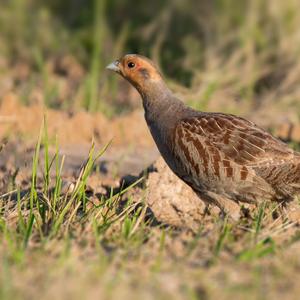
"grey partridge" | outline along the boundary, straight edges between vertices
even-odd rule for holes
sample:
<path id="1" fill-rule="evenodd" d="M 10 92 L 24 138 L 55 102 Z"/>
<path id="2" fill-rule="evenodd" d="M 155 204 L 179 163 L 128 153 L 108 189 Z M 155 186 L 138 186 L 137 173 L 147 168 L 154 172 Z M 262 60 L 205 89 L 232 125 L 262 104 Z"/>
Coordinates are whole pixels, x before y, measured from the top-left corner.
<path id="1" fill-rule="evenodd" d="M 224 203 L 232 201 L 236 203 L 243 202 L 257 204 L 266 200 L 270 200 L 285 203 L 293 199 L 296 194 L 300 193 L 300 153 L 294 151 L 285 144 L 251 122 L 243 118 L 228 114 L 203 112 L 194 110 L 175 97 L 164 81 L 162 76 L 152 61 L 145 57 L 133 54 L 129 54 L 107 66 L 107 69 L 117 72 L 131 83 L 141 95 L 145 112 L 145 118 L 153 138 L 162 156 L 172 171 L 187 184 L 208 204 L 213 204 L 224 210 Z"/>

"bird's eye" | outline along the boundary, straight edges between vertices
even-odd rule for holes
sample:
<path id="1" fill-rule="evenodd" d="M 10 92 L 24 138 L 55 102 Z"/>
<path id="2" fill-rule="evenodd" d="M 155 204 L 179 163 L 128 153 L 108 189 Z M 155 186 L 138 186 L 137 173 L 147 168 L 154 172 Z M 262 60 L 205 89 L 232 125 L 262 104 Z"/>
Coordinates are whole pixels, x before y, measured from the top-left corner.
<path id="1" fill-rule="evenodd" d="M 129 68 L 134 68 L 135 66 L 136 65 L 132 62 L 128 62 L 128 64 L 127 64 Z"/>

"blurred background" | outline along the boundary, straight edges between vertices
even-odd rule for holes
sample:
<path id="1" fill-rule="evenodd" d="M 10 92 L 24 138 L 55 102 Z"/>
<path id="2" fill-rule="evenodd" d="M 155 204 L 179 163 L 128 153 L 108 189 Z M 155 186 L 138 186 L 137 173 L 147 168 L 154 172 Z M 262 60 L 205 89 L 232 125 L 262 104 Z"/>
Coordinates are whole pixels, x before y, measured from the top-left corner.
<path id="1" fill-rule="evenodd" d="M 53 0 L 49 1 L 27 0 L 1 0 L 0 21 L 0 101 L 12 102 L 10 97 L 5 96 L 13 94 L 15 100 L 25 106 L 40 104 L 55 110 L 61 110 L 71 113 L 80 111 L 93 112 L 101 112 L 107 119 L 128 113 L 141 108 L 139 96 L 124 80 L 106 71 L 105 66 L 113 60 L 127 53 L 138 53 L 150 57 L 159 66 L 173 90 L 195 108 L 211 111 L 220 111 L 243 115 L 276 132 L 285 139 L 299 119 L 300 75 L 300 5 L 298 0 L 241 0 L 186 0 L 143 1 L 121 0 Z M 292 134 L 300 141 L 300 128 Z"/>

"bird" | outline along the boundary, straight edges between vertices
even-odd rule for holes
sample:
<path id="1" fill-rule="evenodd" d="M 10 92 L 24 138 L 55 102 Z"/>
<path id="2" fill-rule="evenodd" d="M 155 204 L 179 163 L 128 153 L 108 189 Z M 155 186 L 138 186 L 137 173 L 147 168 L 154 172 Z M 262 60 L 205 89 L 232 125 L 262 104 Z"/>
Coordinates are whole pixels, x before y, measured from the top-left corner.
<path id="1" fill-rule="evenodd" d="M 119 74 L 134 86 L 142 98 L 145 120 L 160 153 L 171 170 L 192 189 L 207 206 L 216 205 L 223 212 L 230 215 L 229 204 L 239 204 L 248 203 L 257 205 L 270 201 L 274 201 L 280 204 L 286 204 L 293 200 L 297 194 L 300 194 L 300 153 L 289 148 L 286 144 L 252 122 L 244 118 L 230 114 L 226 114 L 219 112 L 206 112 L 194 110 L 179 99 L 174 94 L 168 87 L 161 73 L 155 64 L 147 57 L 137 54 L 128 54 L 110 63 L 106 68 Z"/>

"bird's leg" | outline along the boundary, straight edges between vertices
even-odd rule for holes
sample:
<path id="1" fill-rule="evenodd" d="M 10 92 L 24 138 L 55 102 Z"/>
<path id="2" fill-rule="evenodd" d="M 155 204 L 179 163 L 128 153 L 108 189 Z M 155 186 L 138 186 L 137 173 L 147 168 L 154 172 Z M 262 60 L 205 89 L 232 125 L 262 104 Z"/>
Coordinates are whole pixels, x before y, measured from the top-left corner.
<path id="1" fill-rule="evenodd" d="M 208 215 L 210 215 L 210 204 L 205 202 L 205 206 L 203 214 L 203 218 L 204 217 Z"/>
<path id="2" fill-rule="evenodd" d="M 282 222 L 284 223 L 288 221 L 297 222 L 295 223 L 300 224 L 300 209 L 298 203 L 295 203 L 295 201 L 291 203 L 284 203 L 286 202 L 280 203 L 278 208 Z"/>
<path id="3" fill-rule="evenodd" d="M 204 194 L 198 195 L 207 203 L 216 205 L 221 211 L 224 215 L 227 215 L 236 221 L 239 220 L 240 216 L 240 208 L 239 204 L 228 198 L 219 195 L 212 192 L 207 192 Z"/>
<path id="4" fill-rule="evenodd" d="M 205 208 L 204 208 L 202 216 L 205 218 L 206 216 L 215 215 L 219 213 L 219 211 L 217 212 L 214 211 L 215 208 L 220 209 L 214 201 L 209 197 L 207 197 L 198 191 L 194 189 L 194 191 L 198 196 L 200 199 L 200 200 L 204 202 Z"/>
<path id="5" fill-rule="evenodd" d="M 285 206 L 284 203 L 280 203 L 278 206 L 278 208 L 281 220 L 284 223 L 286 221 L 287 217 L 288 214 Z"/>

